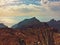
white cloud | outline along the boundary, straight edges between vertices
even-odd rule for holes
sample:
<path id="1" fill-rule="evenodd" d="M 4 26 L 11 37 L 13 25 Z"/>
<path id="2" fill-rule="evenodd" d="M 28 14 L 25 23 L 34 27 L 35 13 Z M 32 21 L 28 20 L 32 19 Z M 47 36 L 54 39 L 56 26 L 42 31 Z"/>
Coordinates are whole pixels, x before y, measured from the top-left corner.
<path id="1" fill-rule="evenodd" d="M 6 25 L 10 27 L 11 26 L 15 23 L 17 22 L 12 18 L 10 17 L 0 17 L 0 23 L 4 23 Z"/>
<path id="2" fill-rule="evenodd" d="M 22 3 L 17 0 L 0 0 L 0 7 L 8 6 L 17 5 L 20 3 Z"/>
<path id="3" fill-rule="evenodd" d="M 28 5 L 24 4 L 16 5 L 11 6 L 13 5 L 5 6 L 0 7 L 0 11 L 1 9 L 0 13 L 1 17 L 2 15 L 5 16 L 3 15 L 9 16 L 7 15 L 12 16 L 17 16 L 18 14 L 18 16 L 31 15 L 38 15 L 36 14 L 41 15 L 46 15 L 48 11 L 50 14 L 52 11 L 52 15 L 54 13 L 60 14 L 59 11 L 60 13 L 60 7 L 59 9 L 60 5 L 60 2 L 49 2 L 49 3 L 41 5 L 30 4 Z M 11 0 L 8 2 L 14 2 L 14 1 L 18 2 L 18 0 Z"/>
<path id="4" fill-rule="evenodd" d="M 16 4 L 20 3 L 16 0 L 8 0 L 10 1 L 7 0 L 3 1 L 5 0 L 1 0 L 0 5 L 0 16 L 2 16 L 3 16 L 3 18 L 1 17 L 0 18 L 0 22 L 2 22 L 7 25 L 10 25 L 10 27 L 12 23 L 13 25 L 16 21 L 14 19 L 5 17 L 4 19 L 4 15 L 5 16 L 38 16 L 48 18 L 46 17 L 58 18 L 60 15 L 60 2 L 48 2 L 50 3 L 39 5 L 31 4 L 27 5 L 22 3 L 24 2 L 20 2 L 23 4 L 16 5 L 15 1 L 19 3 Z M 3 3 L 2 4 L 2 2 L 3 2 Z M 9 3 L 6 3 L 7 2 Z M 12 4 L 14 5 L 11 5 Z M 5 5 L 5 6 L 4 7 L 4 5 Z"/>

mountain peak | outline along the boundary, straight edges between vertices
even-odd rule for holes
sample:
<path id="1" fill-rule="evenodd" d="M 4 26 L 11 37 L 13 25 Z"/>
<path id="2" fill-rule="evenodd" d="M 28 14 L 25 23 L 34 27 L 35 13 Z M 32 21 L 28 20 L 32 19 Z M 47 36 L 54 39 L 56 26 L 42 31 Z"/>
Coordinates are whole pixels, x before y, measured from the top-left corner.
<path id="1" fill-rule="evenodd" d="M 50 27 L 53 27 L 59 30 L 60 30 L 60 21 L 55 21 L 57 20 L 53 19 L 51 20 L 48 22 L 47 22 Z"/>
<path id="2" fill-rule="evenodd" d="M 13 26 L 11 27 L 14 28 L 21 28 L 19 29 L 24 28 L 33 28 L 37 27 L 35 28 L 39 27 L 40 22 L 36 17 L 32 17 L 34 18 L 26 19 Z"/>
<path id="3" fill-rule="evenodd" d="M 35 17 L 31 17 L 33 18 L 28 19 L 31 23 L 31 21 L 34 22 L 41 22 Z"/>
<path id="4" fill-rule="evenodd" d="M 0 25 L 5 25 L 2 23 L 0 23 Z"/>
<path id="5" fill-rule="evenodd" d="M 17 24 L 13 25 L 12 28 L 21 29 L 34 28 L 39 28 L 44 27 L 48 27 L 48 24 L 46 23 L 40 22 L 36 17 L 32 17 L 34 18 L 26 19 L 22 21 Z"/>
<path id="6" fill-rule="evenodd" d="M 56 22 L 56 20 L 55 19 L 51 19 L 50 22 Z"/>
<path id="7" fill-rule="evenodd" d="M 34 18 L 30 18 L 32 19 L 36 19 L 36 17 L 32 17 Z"/>
<path id="8" fill-rule="evenodd" d="M 7 26 L 2 23 L 0 23 L 0 28 L 7 28 Z"/>

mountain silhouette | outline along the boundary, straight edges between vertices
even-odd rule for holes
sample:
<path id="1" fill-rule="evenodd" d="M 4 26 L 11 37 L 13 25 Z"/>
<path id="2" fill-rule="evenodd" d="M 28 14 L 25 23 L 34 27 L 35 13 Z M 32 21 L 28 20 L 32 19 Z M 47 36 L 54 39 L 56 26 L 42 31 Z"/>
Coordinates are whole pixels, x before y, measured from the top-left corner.
<path id="1" fill-rule="evenodd" d="M 60 20 L 58 21 L 57 21 L 53 19 L 51 20 L 48 22 L 47 22 L 49 26 L 53 27 L 60 30 Z"/>
<path id="2" fill-rule="evenodd" d="M 0 28 L 9 28 L 7 26 L 2 23 L 0 23 Z"/>
<path id="3" fill-rule="evenodd" d="M 22 21 L 17 24 L 13 25 L 12 28 L 22 29 L 27 28 L 35 28 L 48 27 L 52 27 L 56 29 L 60 30 L 60 20 L 56 21 L 55 19 L 51 19 L 50 21 L 46 22 L 40 22 L 37 18 L 33 17 L 34 18 L 26 19 Z"/>
<path id="4" fill-rule="evenodd" d="M 40 22 L 37 18 L 33 17 L 34 18 L 26 19 L 22 21 L 17 24 L 13 25 L 12 28 L 24 29 L 25 28 L 37 28 L 45 26 L 49 27 L 48 26 L 48 24 L 43 22 Z"/>

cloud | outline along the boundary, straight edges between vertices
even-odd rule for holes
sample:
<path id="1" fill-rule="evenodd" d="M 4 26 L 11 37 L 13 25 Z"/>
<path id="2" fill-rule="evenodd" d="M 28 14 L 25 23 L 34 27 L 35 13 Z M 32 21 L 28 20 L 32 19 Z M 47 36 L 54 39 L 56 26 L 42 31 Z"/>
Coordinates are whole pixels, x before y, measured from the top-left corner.
<path id="1" fill-rule="evenodd" d="M 17 22 L 11 17 L 0 17 L 0 23 L 4 23 L 6 25 L 10 27 L 11 26 Z"/>
<path id="2" fill-rule="evenodd" d="M 49 0 L 47 1 L 55 2 L 59 2 L 60 0 Z"/>
<path id="3" fill-rule="evenodd" d="M 42 4 L 43 6 L 44 8 L 45 6 L 45 9 L 52 11 L 56 12 L 54 11 L 60 11 L 60 7 L 59 9 L 60 5 L 60 2 L 56 2 L 58 1 L 54 2 L 50 2 L 46 4 Z"/>
<path id="4" fill-rule="evenodd" d="M 0 0 L 0 7 L 6 6 L 10 6 L 11 4 L 11 6 L 15 5 L 26 4 L 31 4 L 40 5 L 40 0 Z"/>
<path id="5" fill-rule="evenodd" d="M 50 3 L 50 9 L 54 11 L 60 11 L 60 2 L 53 2 L 55 3 Z"/>
<path id="6" fill-rule="evenodd" d="M 55 19 L 60 19 L 60 2 L 57 2 L 57 1 L 56 2 L 48 2 L 48 3 L 44 3 L 43 5 L 41 2 L 39 2 L 40 0 L 38 0 L 38 1 L 37 0 L 34 0 L 34 1 L 37 1 L 37 4 L 32 2 L 31 4 L 30 0 L 26 0 L 25 3 L 24 0 L 10 0 L 8 1 L 8 0 L 6 0 L 4 1 L 4 0 L 2 0 L 0 1 L 0 22 L 3 22 L 5 24 L 10 26 L 17 22 L 17 21 L 15 21 L 16 18 L 11 18 L 12 15 L 14 17 L 14 16 L 18 16 L 19 17 L 20 16 L 21 19 L 21 16 L 35 16 L 35 17 L 40 17 L 39 20 L 40 18 L 44 18 L 48 20 L 48 19 L 55 18 Z M 1 16 L 3 16 L 1 17 Z M 5 17 L 5 16 L 7 16 Z M 32 1 L 32 0 L 31 0 Z M 27 1 L 27 2 L 26 2 Z M 29 2 L 29 3 L 28 2 Z M 41 3 L 41 4 L 40 3 Z M 37 5 L 38 4 L 38 5 Z M 39 5 L 40 4 L 40 5 Z M 18 20 L 19 21 L 19 20 Z"/>
<path id="7" fill-rule="evenodd" d="M 31 15 L 31 16 L 34 15 L 32 16 L 37 15 L 45 15 L 43 16 L 51 14 L 52 16 L 54 12 L 56 14 L 59 15 L 60 13 L 59 14 L 60 10 L 60 7 L 59 9 L 60 5 L 60 2 L 49 2 L 46 4 L 42 4 L 44 5 L 40 4 L 40 5 L 32 4 L 33 2 L 31 4 L 31 0 L 24 0 L 26 1 L 22 0 L 12 0 L 8 1 L 4 1 L 6 2 L 10 2 L 5 4 L 4 4 L 5 6 L 0 7 L 0 16 L 5 16 L 3 15 L 8 16 L 24 16 L 28 15 L 26 16 Z M 41 0 L 33 0 L 36 1 L 37 3 Z M 30 2 L 29 4 L 25 4 L 29 2 Z M 2 4 L 1 2 L 0 4 Z M 5 5 L 7 4 L 9 5 Z M 40 3 L 41 3 L 41 2 L 40 1 Z M 49 13 L 49 14 L 48 14 L 48 13 Z"/>
<path id="8" fill-rule="evenodd" d="M 0 6 L 8 5 L 13 3 L 17 1 L 15 0 L 0 0 Z"/>
<path id="9" fill-rule="evenodd" d="M 22 4 L 18 6 L 17 5 L 15 6 L 8 6 L 1 8 L 0 9 L 1 10 L 0 14 L 3 15 L 9 15 L 7 14 L 12 15 L 12 14 L 15 15 L 21 15 L 19 16 L 24 15 L 29 15 L 34 13 L 38 13 L 37 14 L 44 10 L 45 9 L 41 6 L 38 6 L 33 4 L 25 5 L 27 4 Z"/>

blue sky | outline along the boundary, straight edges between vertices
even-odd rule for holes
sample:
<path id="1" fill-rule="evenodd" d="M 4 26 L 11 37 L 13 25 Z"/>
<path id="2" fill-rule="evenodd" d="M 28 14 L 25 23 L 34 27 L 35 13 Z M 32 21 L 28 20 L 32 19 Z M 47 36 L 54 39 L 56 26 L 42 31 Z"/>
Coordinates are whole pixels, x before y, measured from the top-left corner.
<path id="1" fill-rule="evenodd" d="M 51 0 L 0 0 L 0 23 L 4 23 L 6 25 L 11 26 L 23 20 L 28 18 L 28 19 L 32 17 L 36 17 L 37 18 L 41 21 L 48 21 L 53 18 L 57 20 L 60 20 L 60 0 L 55 0 L 57 1 Z"/>

